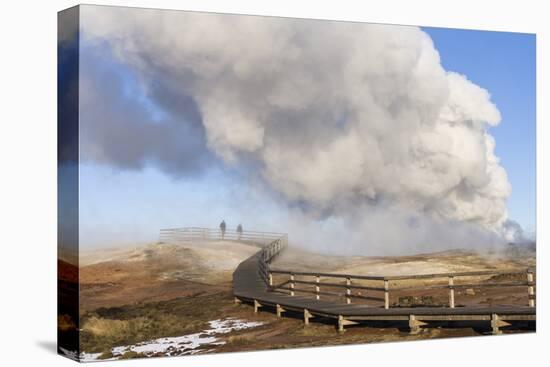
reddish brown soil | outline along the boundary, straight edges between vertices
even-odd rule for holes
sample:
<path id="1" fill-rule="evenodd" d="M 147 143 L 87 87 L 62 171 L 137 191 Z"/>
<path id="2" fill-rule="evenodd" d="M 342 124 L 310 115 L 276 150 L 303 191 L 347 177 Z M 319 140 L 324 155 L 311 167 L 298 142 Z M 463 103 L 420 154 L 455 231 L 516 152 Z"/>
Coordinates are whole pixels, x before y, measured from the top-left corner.
<path id="1" fill-rule="evenodd" d="M 160 274 L 166 271 L 166 267 L 161 267 L 155 264 L 145 264 L 141 262 L 118 262 L 111 261 L 103 263 L 95 264 L 81 268 L 80 279 L 80 296 L 81 312 L 102 307 L 111 307 L 144 302 L 161 301 L 181 297 L 193 296 L 207 292 L 216 292 L 227 288 L 230 284 L 230 278 L 216 285 L 209 285 L 202 282 L 185 279 L 162 279 Z"/>

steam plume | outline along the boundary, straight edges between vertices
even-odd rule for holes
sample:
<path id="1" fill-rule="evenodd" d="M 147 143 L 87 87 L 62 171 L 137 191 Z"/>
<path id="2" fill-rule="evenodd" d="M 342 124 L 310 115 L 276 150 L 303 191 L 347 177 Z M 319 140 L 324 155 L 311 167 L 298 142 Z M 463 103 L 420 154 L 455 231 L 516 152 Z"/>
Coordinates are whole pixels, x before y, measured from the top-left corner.
<path id="1" fill-rule="evenodd" d="M 449 231 L 462 241 L 470 241 L 475 232 L 477 239 L 497 238 L 505 233 L 504 226 L 507 219 L 506 202 L 511 190 L 506 173 L 494 153 L 495 142 L 487 129 L 500 123 L 500 114 L 487 91 L 468 80 L 466 76 L 444 70 L 430 37 L 417 27 L 366 24 L 103 7 L 83 7 L 81 25 L 85 42 L 93 45 L 108 44 L 116 60 L 135 71 L 148 97 L 174 116 L 185 114 L 187 122 L 199 132 L 199 140 L 227 166 L 251 170 L 273 191 L 309 219 L 353 223 L 361 235 L 387 230 L 384 240 L 392 243 L 391 222 L 400 222 L 399 230 L 424 234 L 415 239 L 419 245 L 429 238 L 444 239 Z M 86 142 L 88 156 L 93 157 L 101 141 Z M 188 165 L 168 165 L 165 169 L 175 175 Z M 186 103 L 197 109 L 199 113 L 189 113 Z M 402 242 L 407 235 L 402 235 L 392 242 Z M 162 143 L 154 148 L 162 151 Z"/>

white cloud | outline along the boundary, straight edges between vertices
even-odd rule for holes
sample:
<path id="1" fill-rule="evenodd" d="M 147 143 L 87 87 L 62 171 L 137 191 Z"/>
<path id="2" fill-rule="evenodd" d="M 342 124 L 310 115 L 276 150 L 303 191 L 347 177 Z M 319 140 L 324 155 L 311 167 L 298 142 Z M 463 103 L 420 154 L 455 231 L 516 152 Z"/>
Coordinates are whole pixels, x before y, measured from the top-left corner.
<path id="1" fill-rule="evenodd" d="M 200 110 L 208 147 L 229 164 L 236 166 L 252 161 L 265 182 L 290 202 L 305 204 L 308 217 L 331 216 L 338 218 L 365 216 L 361 223 L 368 223 L 368 210 L 408 213 L 425 216 L 435 223 L 465 222 L 499 233 L 507 218 L 506 201 L 511 189 L 505 171 L 494 154 L 494 140 L 486 130 L 500 122 L 500 114 L 487 91 L 469 81 L 465 76 L 444 70 L 430 37 L 417 27 L 381 25 L 122 8 L 84 6 L 81 12 L 84 42 L 108 42 L 118 60 L 136 71 L 146 86 L 169 80 L 180 87 L 172 90 L 172 98 L 190 95 Z"/>

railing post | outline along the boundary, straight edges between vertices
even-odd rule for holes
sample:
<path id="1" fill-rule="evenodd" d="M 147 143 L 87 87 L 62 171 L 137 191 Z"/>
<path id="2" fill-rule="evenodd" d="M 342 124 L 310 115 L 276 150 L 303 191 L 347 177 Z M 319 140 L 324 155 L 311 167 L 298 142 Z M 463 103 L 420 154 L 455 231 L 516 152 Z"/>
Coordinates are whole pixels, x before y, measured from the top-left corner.
<path id="1" fill-rule="evenodd" d="M 308 309 L 304 309 L 304 323 L 306 326 L 309 325 L 309 320 L 312 316 L 312 315 L 309 311 Z"/>
<path id="2" fill-rule="evenodd" d="M 384 280 L 384 307 L 385 309 L 389 309 L 389 282 L 388 280 Z"/>
<path id="3" fill-rule="evenodd" d="M 344 320 L 342 315 L 339 315 L 338 318 L 338 331 L 339 333 L 343 333 L 344 331 Z"/>
<path id="4" fill-rule="evenodd" d="M 498 315 L 496 314 L 492 314 L 491 317 L 491 323 L 492 331 L 493 335 L 497 335 L 502 333 L 502 332 L 499 328 L 500 325 L 499 320 L 500 322 Z"/>
<path id="5" fill-rule="evenodd" d="M 268 276 L 269 282 L 269 286 L 272 287 L 273 285 L 273 276 L 271 272 L 269 272 Z"/>
<path id="6" fill-rule="evenodd" d="M 254 300 L 254 313 L 258 313 L 259 308 L 263 306 L 256 300 Z"/>
<path id="7" fill-rule="evenodd" d="M 448 278 L 449 294 L 449 302 L 450 308 L 455 308 L 454 289 L 454 278 L 453 276 L 449 276 Z"/>
<path id="8" fill-rule="evenodd" d="M 534 280 L 533 273 L 531 269 L 528 269 L 527 272 L 528 293 L 529 300 L 528 303 L 529 307 L 535 307 L 534 290 Z"/>
<path id="9" fill-rule="evenodd" d="M 316 279 L 315 291 L 316 293 L 316 299 L 319 300 L 320 298 L 320 293 L 319 295 L 320 289 L 319 285 L 320 283 L 320 278 L 317 274 Z"/>
<path id="10" fill-rule="evenodd" d="M 276 313 L 278 318 L 280 318 L 282 313 L 283 311 L 284 313 L 284 309 L 279 305 L 281 304 L 277 304 L 276 307 Z"/>
<path id="11" fill-rule="evenodd" d="M 351 290 L 349 286 L 351 285 L 351 279 L 352 278 L 348 277 L 346 279 L 346 286 L 347 284 L 346 293 L 346 303 L 349 304 L 351 303 Z"/>
<path id="12" fill-rule="evenodd" d="M 294 296 L 294 291 L 295 285 L 294 281 L 295 279 L 294 274 L 291 273 L 290 278 L 290 295 L 293 296 Z"/>

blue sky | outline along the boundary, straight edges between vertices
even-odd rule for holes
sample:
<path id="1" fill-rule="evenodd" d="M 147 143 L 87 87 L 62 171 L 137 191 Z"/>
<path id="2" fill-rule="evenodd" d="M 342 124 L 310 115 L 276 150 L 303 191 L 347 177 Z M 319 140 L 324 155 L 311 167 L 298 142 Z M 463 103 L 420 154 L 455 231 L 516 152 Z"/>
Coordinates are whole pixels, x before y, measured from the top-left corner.
<path id="1" fill-rule="evenodd" d="M 476 31 L 440 28 L 423 28 L 431 37 L 437 50 L 439 51 L 443 67 L 449 71 L 455 71 L 466 75 L 470 80 L 489 91 L 493 101 L 501 112 L 502 120 L 500 125 L 490 130 L 496 141 L 496 153 L 507 172 L 512 186 L 512 193 L 508 203 L 509 217 L 520 223 L 526 232 L 535 232 L 536 226 L 536 144 L 536 55 L 535 50 L 536 46 L 535 35 L 503 32 Z"/>
<path id="2" fill-rule="evenodd" d="M 159 228 L 178 226 L 216 226 L 223 217 L 232 228 L 245 219 L 247 229 L 268 228 L 272 231 L 284 231 L 289 219 L 283 208 L 273 203 L 263 203 L 262 210 L 253 205 L 255 196 L 265 198 L 261 191 L 255 192 L 252 187 L 243 192 L 239 183 L 241 178 L 229 170 L 218 167 L 202 175 L 176 178 L 168 176 L 161 170 L 145 162 L 141 168 L 115 167 L 89 162 L 81 166 L 80 203 L 81 245 L 112 245 L 156 240 Z M 509 217 L 519 222 L 527 232 L 535 232 L 535 39 L 534 35 L 433 28 L 423 28 L 432 38 L 436 48 L 440 53 L 442 65 L 447 70 L 465 74 L 470 80 L 489 91 L 502 116 L 502 123 L 489 131 L 496 139 L 496 152 L 508 174 L 513 191 L 508 203 Z M 124 90 L 120 94 L 121 103 L 135 104 L 148 111 L 151 123 L 166 118 L 161 108 L 146 96 L 128 68 L 106 56 L 102 68 L 108 71 L 106 79 L 120 78 Z M 83 53 L 87 58 L 90 50 L 84 45 Z M 103 44 L 99 52 L 105 52 Z"/>

